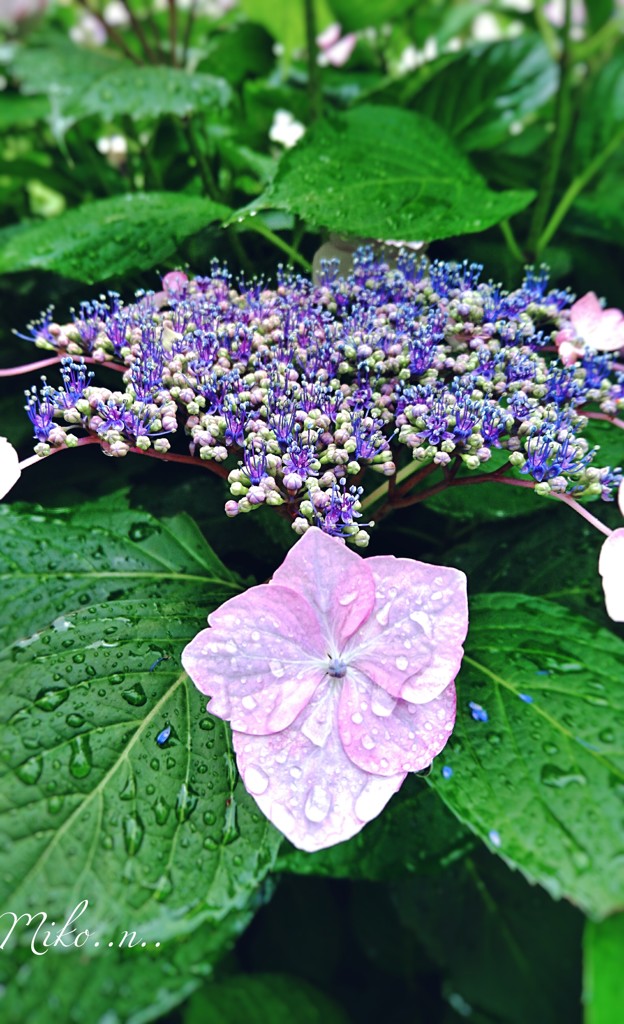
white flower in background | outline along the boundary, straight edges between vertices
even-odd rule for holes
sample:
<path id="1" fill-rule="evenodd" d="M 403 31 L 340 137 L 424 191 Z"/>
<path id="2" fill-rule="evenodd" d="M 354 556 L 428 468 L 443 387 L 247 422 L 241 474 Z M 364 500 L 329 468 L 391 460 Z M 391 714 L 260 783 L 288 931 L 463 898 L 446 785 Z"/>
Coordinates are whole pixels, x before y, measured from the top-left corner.
<path id="1" fill-rule="evenodd" d="M 0 500 L 10 491 L 20 478 L 21 474 L 18 455 L 15 449 L 6 438 L 0 436 Z"/>
<path id="2" fill-rule="evenodd" d="M 94 47 L 104 45 L 107 39 L 107 34 L 105 29 L 101 22 L 92 15 L 88 13 L 82 13 L 76 23 L 69 30 L 69 38 L 77 45 L 81 45 Z"/>
<path id="3" fill-rule="evenodd" d="M 126 162 L 128 151 L 128 146 L 126 137 L 120 134 L 112 134 L 98 138 L 96 143 L 96 147 L 99 153 L 105 156 L 108 164 L 117 169 L 121 168 Z"/>
<path id="4" fill-rule="evenodd" d="M 275 111 L 272 125 L 269 131 L 269 139 L 273 142 L 279 143 L 286 148 L 292 148 L 305 133 L 305 126 L 295 118 L 291 112 L 283 109 L 279 109 Z"/>

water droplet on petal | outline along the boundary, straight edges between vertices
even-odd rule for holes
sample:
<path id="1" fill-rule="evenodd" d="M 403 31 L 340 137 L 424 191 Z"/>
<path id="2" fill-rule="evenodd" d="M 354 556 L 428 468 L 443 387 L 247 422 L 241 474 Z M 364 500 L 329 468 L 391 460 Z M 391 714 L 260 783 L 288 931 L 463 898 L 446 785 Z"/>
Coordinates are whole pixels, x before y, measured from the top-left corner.
<path id="1" fill-rule="evenodd" d="M 261 795 L 267 790 L 269 783 L 269 778 L 263 770 L 256 766 L 250 765 L 246 770 L 244 774 L 244 781 L 246 789 L 253 795 Z"/>
<path id="2" fill-rule="evenodd" d="M 326 818 L 331 808 L 332 800 L 330 794 L 319 785 L 315 785 L 308 793 L 304 807 L 304 812 L 309 821 L 316 823 L 320 823 Z"/>

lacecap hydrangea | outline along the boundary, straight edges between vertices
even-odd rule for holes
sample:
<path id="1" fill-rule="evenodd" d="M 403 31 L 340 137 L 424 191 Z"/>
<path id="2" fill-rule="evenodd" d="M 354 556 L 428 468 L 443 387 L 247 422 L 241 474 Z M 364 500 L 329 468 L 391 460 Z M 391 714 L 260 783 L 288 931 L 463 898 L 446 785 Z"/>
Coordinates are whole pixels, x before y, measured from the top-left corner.
<path id="1" fill-rule="evenodd" d="M 299 535 L 312 526 L 365 547 L 369 540 L 362 510 L 363 487 L 372 472 L 393 480 L 399 467 L 441 472 L 448 483 L 493 467 L 534 486 L 537 493 L 611 499 L 622 475 L 619 469 L 601 465 L 598 451 L 583 436 L 590 415 L 615 418 L 624 406 L 624 376 L 615 352 L 598 352 L 570 318 L 575 296 L 549 287 L 546 269 L 528 270 L 520 287 L 510 292 L 481 279 L 482 268 L 476 264 L 432 262 L 404 251 L 393 268 L 365 248 L 357 252 L 352 274 L 341 278 L 333 261 L 324 263 L 319 283 L 281 270 L 273 287 L 260 280 L 234 282 L 228 270 L 215 262 L 208 276 L 166 275 L 161 293 L 140 293 L 128 304 L 115 294 L 80 304 L 69 323 L 56 324 L 51 310 L 29 328 L 29 338 L 62 357 L 59 382 L 47 381 L 27 391 L 27 406 L 40 456 L 89 440 L 117 458 L 135 452 L 195 463 L 227 478 L 231 494 L 224 511 L 231 517 L 268 505 L 278 508 Z M 557 355 L 561 332 L 573 339 L 578 354 L 568 366 Z"/>

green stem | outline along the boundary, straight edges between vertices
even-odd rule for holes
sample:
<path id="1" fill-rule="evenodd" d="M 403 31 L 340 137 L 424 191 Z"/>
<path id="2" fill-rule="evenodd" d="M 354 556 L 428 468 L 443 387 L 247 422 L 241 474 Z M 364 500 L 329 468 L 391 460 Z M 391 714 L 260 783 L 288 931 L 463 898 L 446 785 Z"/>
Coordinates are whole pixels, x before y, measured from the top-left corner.
<path id="1" fill-rule="evenodd" d="M 196 138 L 194 131 L 194 127 L 191 121 L 187 121 L 184 126 L 186 136 L 191 153 L 195 159 L 204 190 L 205 194 L 214 200 L 219 202 L 219 194 L 217 184 L 212 171 L 210 164 Z"/>
<path id="2" fill-rule="evenodd" d="M 617 41 L 621 36 L 624 29 L 624 13 L 620 13 L 609 18 L 591 37 L 576 44 L 576 51 L 577 59 L 585 61 L 605 48 L 612 40 Z"/>
<path id="3" fill-rule="evenodd" d="M 525 264 L 525 257 L 517 241 L 513 229 L 509 220 L 505 218 L 499 225 L 502 234 L 508 250 L 510 254 L 519 264 Z"/>
<path id="4" fill-rule="evenodd" d="M 609 158 L 620 146 L 624 141 L 624 129 L 612 137 L 612 138 L 603 151 L 596 156 L 587 166 L 581 174 L 577 175 L 570 184 L 559 201 L 537 242 L 537 250 L 540 251 L 548 245 L 562 221 L 579 195 L 583 191 Z"/>
<path id="5" fill-rule="evenodd" d="M 151 63 L 157 63 L 159 58 L 150 45 L 144 32 L 140 21 L 136 16 L 133 11 L 130 4 L 127 0 L 122 0 L 122 4 L 128 15 L 134 33 L 142 48 L 146 59 Z"/>
<path id="6" fill-rule="evenodd" d="M 176 66 L 177 62 L 177 15 L 176 0 L 168 0 L 169 18 L 169 33 L 171 52 L 170 58 L 172 66 Z"/>
<path id="7" fill-rule="evenodd" d="M 322 96 L 320 74 L 320 68 L 317 62 L 316 23 L 314 4 L 314 0 L 303 0 L 304 6 L 307 54 L 308 79 L 309 119 L 311 123 L 320 117 L 322 112 Z"/>
<path id="8" fill-rule="evenodd" d="M 261 235 L 289 256 L 290 260 L 303 268 L 306 272 L 311 273 L 312 269 L 312 265 L 298 252 L 278 235 L 255 217 L 245 220 L 245 226 Z"/>
<path id="9" fill-rule="evenodd" d="M 192 31 L 195 20 L 197 5 L 198 0 L 191 0 L 188 10 L 187 18 L 183 36 L 181 60 L 181 66 L 185 66 L 187 62 L 191 39 Z"/>
<path id="10" fill-rule="evenodd" d="M 132 51 L 127 45 L 122 37 L 115 27 L 110 25 L 105 19 L 95 8 L 91 7 L 87 0 L 77 0 L 78 4 L 102 26 L 111 42 L 129 59 L 137 65 L 142 65 L 142 61 L 139 56 Z"/>
<path id="11" fill-rule="evenodd" d="M 420 466 L 417 462 L 411 462 L 400 470 L 392 477 L 394 494 L 401 493 L 402 489 L 398 486 L 406 481 L 410 480 L 410 486 L 414 485 L 421 479 L 438 467 L 431 463 L 424 467 Z M 373 506 L 380 500 L 390 493 L 390 480 L 383 483 L 363 499 L 361 505 L 362 511 Z M 417 477 L 417 474 L 423 475 Z"/>
<path id="12" fill-rule="evenodd" d="M 536 26 L 552 58 L 556 60 L 558 56 L 558 42 L 556 33 L 544 12 L 544 0 L 537 0 L 534 9 L 534 15 Z"/>
<path id="13" fill-rule="evenodd" d="M 547 164 L 533 214 L 528 243 L 528 251 L 534 259 L 538 259 L 540 254 L 540 241 L 548 215 L 557 182 L 564 150 L 567 139 L 570 120 L 570 98 L 572 62 L 571 57 L 571 40 L 572 0 L 565 0 L 565 15 L 562 48 L 560 60 L 560 78 L 555 107 L 555 127 Z"/>

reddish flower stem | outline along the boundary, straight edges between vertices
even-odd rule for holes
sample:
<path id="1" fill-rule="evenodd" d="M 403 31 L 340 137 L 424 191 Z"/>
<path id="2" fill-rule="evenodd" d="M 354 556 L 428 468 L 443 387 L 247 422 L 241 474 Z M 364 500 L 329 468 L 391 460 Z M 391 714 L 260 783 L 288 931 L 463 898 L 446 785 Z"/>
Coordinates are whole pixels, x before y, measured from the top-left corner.
<path id="1" fill-rule="evenodd" d="M 130 447 L 129 451 L 137 454 L 172 462 L 178 462 L 196 467 L 204 467 L 210 470 L 223 479 L 227 479 L 230 471 L 224 466 L 212 460 L 203 460 L 197 457 L 178 454 L 169 452 L 165 453 L 161 453 L 150 449 L 146 451 L 136 447 Z"/>
<path id="2" fill-rule="evenodd" d="M 128 450 L 133 453 L 171 462 L 178 462 L 208 469 L 223 479 L 227 479 L 229 471 L 226 467 L 211 460 L 202 460 L 196 457 L 167 452 L 163 453 L 152 450 L 144 451 L 140 448 L 131 446 Z M 34 455 L 20 462 L 20 468 L 24 469 L 60 452 L 91 444 L 98 444 L 105 451 L 105 447 L 100 438 L 91 435 L 77 439 L 75 446 L 64 445 L 52 448 L 47 456 Z"/>
<path id="3" fill-rule="evenodd" d="M 64 358 L 68 358 L 67 354 L 52 357 L 16 367 L 0 369 L 0 377 L 7 377 L 16 376 L 46 368 L 50 366 L 60 364 Z M 86 364 L 99 366 L 109 369 L 115 370 L 122 373 L 127 371 L 129 367 L 112 362 L 96 360 L 88 356 L 80 356 L 79 359 Z"/>
<path id="4" fill-rule="evenodd" d="M 584 412 L 583 415 L 590 419 L 607 421 L 619 428 L 624 430 L 624 422 L 616 417 L 609 416 L 608 414 L 600 413 Z"/>
<path id="5" fill-rule="evenodd" d="M 418 494 L 396 499 L 392 503 L 388 503 L 380 509 L 376 521 L 388 514 L 394 508 L 406 508 L 421 502 L 448 488 L 486 483 L 498 483 L 527 488 L 533 490 L 535 486 L 534 482 L 498 475 L 508 467 L 505 465 L 495 472 L 482 474 L 456 480 L 448 479 Z M 551 497 L 566 504 L 604 535 L 609 536 L 613 531 L 568 494 L 553 493 Z"/>

